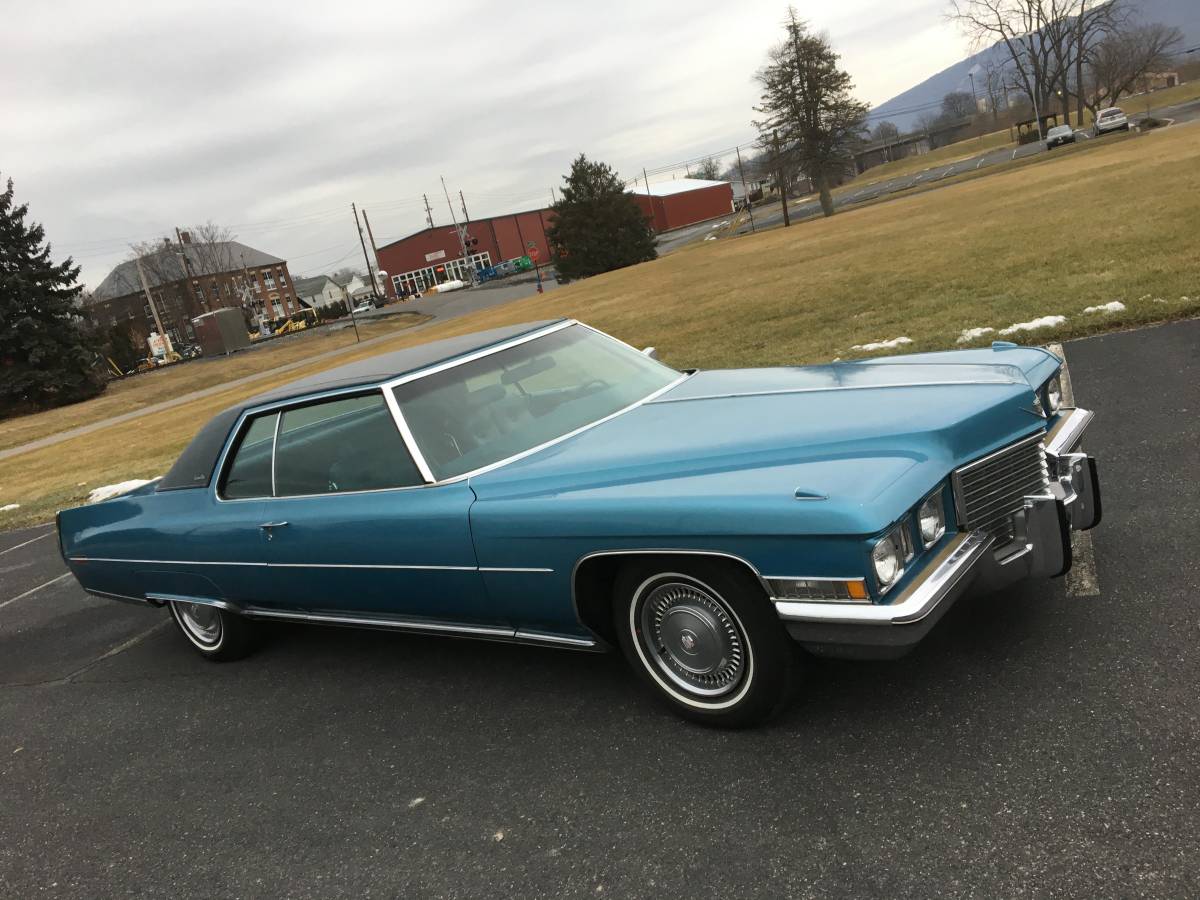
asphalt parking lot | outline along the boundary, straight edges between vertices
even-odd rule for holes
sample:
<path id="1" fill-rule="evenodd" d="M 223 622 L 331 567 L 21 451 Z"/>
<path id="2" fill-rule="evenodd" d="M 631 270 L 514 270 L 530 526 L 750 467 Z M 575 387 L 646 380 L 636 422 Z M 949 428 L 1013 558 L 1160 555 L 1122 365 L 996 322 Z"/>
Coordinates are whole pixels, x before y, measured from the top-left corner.
<path id="1" fill-rule="evenodd" d="M 276 627 L 259 653 L 237 664 L 208 664 L 184 645 L 165 613 L 86 597 L 67 576 L 47 527 L 0 535 L 0 890 L 5 897 L 259 897 L 395 896 L 414 897 L 898 897 L 963 896 L 1192 897 L 1200 895 L 1200 613 L 1200 439 L 1200 320 L 1066 344 L 1077 401 L 1099 413 L 1085 444 L 1100 459 L 1105 521 L 1093 533 L 1098 593 L 1070 596 L 1062 580 L 960 603 L 911 656 L 892 663 L 815 662 L 801 695 L 780 720 L 756 732 L 712 732 L 676 720 L 643 695 L 619 657 L 312 627 Z"/>

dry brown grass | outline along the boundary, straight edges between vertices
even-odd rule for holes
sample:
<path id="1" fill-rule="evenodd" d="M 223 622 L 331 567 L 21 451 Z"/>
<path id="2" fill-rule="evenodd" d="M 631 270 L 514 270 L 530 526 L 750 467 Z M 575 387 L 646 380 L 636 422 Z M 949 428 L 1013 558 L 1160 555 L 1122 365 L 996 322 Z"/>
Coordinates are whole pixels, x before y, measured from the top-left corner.
<path id="1" fill-rule="evenodd" d="M 172 366 L 112 382 L 101 396 L 89 401 L 0 421 L 0 450 L 30 442 L 46 436 L 89 424 L 243 377 L 268 373 L 282 366 L 325 352 L 355 345 L 354 330 L 349 328 L 336 331 L 320 328 L 270 342 L 262 347 L 221 358 L 200 360 Z M 366 339 L 406 329 L 426 320 L 425 316 L 406 314 L 358 325 L 362 336 Z"/>
<path id="2" fill-rule="evenodd" d="M 654 262 L 625 269 L 396 338 L 387 349 L 499 325 L 562 316 L 575 316 L 636 345 L 655 344 L 670 365 L 711 367 L 806 363 L 856 355 L 851 345 L 907 335 L 912 351 L 953 347 L 962 328 L 977 326 L 1001 327 L 1051 313 L 1069 316 L 1066 325 L 1023 335 L 1024 342 L 1039 343 L 1200 313 L 1200 127 L 1184 126 L 1095 147 L 1088 152 L 1048 156 L 1003 173 L 757 235 L 696 245 Z M 160 474 L 206 417 L 239 397 L 233 391 L 130 426 L 119 426 L 5 461 L 0 481 L 0 503 L 21 502 L 23 508 L 2 521 L 9 526 L 46 519 L 55 507 L 75 502 L 95 485 Z M 1129 309 L 1113 315 L 1085 315 L 1083 308 L 1121 299 Z M 271 386 L 264 379 L 249 394 Z"/>

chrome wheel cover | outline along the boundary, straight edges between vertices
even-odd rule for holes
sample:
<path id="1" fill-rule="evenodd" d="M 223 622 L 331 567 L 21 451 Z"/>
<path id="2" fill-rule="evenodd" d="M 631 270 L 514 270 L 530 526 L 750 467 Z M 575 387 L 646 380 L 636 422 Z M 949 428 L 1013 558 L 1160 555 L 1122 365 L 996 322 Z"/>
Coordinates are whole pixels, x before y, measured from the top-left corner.
<path id="1" fill-rule="evenodd" d="M 194 641 L 199 644 L 208 647 L 216 646 L 222 638 L 222 622 L 220 612 L 217 608 L 206 604 L 178 602 L 173 604 L 180 623 Z"/>
<path id="2" fill-rule="evenodd" d="M 716 698 L 734 691 L 742 681 L 746 667 L 746 648 L 745 639 L 735 618 L 720 597 L 697 584 L 679 581 L 667 581 L 654 587 L 646 594 L 641 607 L 639 636 L 645 657 L 669 680 L 695 697 Z"/>

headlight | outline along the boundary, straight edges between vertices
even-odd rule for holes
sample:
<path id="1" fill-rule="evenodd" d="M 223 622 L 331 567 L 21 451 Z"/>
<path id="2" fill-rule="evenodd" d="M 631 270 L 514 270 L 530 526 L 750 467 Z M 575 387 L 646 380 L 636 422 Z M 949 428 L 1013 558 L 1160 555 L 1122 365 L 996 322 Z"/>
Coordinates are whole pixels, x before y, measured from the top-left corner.
<path id="1" fill-rule="evenodd" d="M 941 489 L 923 501 L 919 511 L 919 522 L 921 534 L 925 549 L 929 547 L 939 539 L 945 532 L 945 517 Z"/>
<path id="2" fill-rule="evenodd" d="M 1057 374 L 1047 382 L 1046 389 L 1046 397 L 1049 413 L 1053 414 L 1058 412 L 1062 405 L 1062 393 L 1060 380 Z"/>
<path id="3" fill-rule="evenodd" d="M 872 560 L 877 581 L 881 590 L 885 589 L 895 582 L 902 570 L 902 552 L 900 548 L 900 538 L 898 530 L 894 530 L 877 542 L 872 550 Z"/>

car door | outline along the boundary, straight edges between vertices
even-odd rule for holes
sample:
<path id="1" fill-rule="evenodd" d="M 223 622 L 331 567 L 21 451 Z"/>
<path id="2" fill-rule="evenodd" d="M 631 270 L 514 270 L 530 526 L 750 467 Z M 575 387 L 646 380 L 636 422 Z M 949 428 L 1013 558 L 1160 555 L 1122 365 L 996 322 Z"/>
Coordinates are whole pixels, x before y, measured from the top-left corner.
<path id="1" fill-rule="evenodd" d="M 275 440 L 273 497 L 266 501 L 264 527 L 271 584 L 268 603 L 275 608 L 321 615 L 356 615 L 419 619 L 428 622 L 498 624 L 505 618 L 489 607 L 470 535 L 469 510 L 475 496 L 465 481 L 431 486 L 423 480 L 378 389 L 336 396 L 282 409 Z"/>

